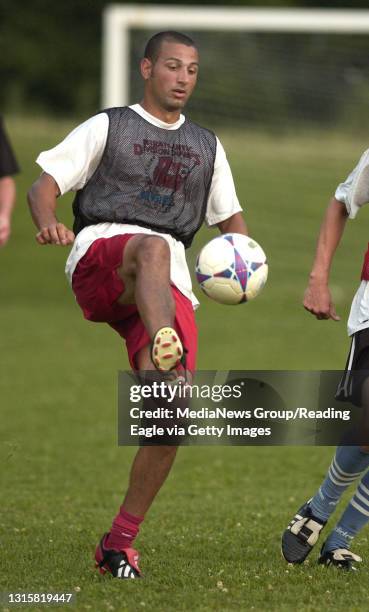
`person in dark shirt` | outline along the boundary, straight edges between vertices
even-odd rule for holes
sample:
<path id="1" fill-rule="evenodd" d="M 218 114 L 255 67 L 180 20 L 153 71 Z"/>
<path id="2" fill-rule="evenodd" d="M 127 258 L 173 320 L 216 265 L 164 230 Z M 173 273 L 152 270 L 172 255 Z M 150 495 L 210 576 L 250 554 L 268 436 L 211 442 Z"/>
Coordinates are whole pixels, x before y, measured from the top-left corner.
<path id="1" fill-rule="evenodd" d="M 11 216 L 15 201 L 16 189 L 14 179 L 11 177 L 19 171 L 18 165 L 5 131 L 2 119 L 0 115 L 0 247 L 4 246 L 8 240 L 11 232 Z"/>

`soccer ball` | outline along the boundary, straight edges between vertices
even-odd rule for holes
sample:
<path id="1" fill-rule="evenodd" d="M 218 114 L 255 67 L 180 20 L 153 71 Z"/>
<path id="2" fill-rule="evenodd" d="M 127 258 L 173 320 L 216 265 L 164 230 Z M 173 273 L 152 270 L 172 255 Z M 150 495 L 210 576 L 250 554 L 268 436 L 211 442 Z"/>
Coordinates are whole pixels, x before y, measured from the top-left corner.
<path id="1" fill-rule="evenodd" d="M 198 256 L 196 264 L 196 277 L 201 288 L 207 296 L 220 303 L 234 305 L 246 302 L 253 299 L 260 293 L 266 282 L 268 274 L 268 267 L 264 251 L 256 241 L 244 235 L 236 233 L 228 233 L 215 238 L 205 245 Z"/>

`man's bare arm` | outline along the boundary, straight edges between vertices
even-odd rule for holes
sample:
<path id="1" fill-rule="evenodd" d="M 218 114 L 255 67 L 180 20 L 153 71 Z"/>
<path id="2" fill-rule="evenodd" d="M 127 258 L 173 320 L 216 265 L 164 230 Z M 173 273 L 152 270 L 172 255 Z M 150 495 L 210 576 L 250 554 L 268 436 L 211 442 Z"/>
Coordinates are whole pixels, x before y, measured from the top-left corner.
<path id="1" fill-rule="evenodd" d="M 75 237 L 72 231 L 67 228 L 64 224 L 58 222 L 56 215 L 57 198 L 60 194 L 59 188 L 56 182 L 52 176 L 46 173 L 42 173 L 38 180 L 33 184 L 28 193 L 28 201 L 32 217 L 35 224 L 39 231 L 36 236 L 37 242 L 42 245 L 49 244 L 63 245 L 64 246 L 72 244 Z"/>
<path id="2" fill-rule="evenodd" d="M 222 234 L 229 233 L 238 233 L 248 235 L 248 230 L 245 221 L 241 212 L 238 212 L 233 215 L 227 219 L 217 224 L 218 228 Z"/>
<path id="3" fill-rule="evenodd" d="M 332 301 L 330 291 L 328 286 L 330 270 L 334 254 L 343 234 L 348 216 L 345 206 L 333 197 L 329 204 L 321 226 L 317 244 L 316 253 L 312 269 L 310 274 L 308 287 L 305 292 L 303 304 L 305 308 L 319 319 L 332 319 L 337 321 L 341 318 L 336 314 L 335 307 Z"/>
<path id="4" fill-rule="evenodd" d="M 10 236 L 11 228 L 11 216 L 15 201 L 15 197 L 16 191 L 14 179 L 10 176 L 7 176 L 0 178 L 0 246 L 5 245 Z"/>

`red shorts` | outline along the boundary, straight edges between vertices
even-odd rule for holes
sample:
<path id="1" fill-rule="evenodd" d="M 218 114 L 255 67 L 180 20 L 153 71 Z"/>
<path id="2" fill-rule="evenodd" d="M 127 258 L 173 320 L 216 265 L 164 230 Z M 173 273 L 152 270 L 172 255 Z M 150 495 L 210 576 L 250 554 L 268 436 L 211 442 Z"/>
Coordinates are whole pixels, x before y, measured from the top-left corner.
<path id="1" fill-rule="evenodd" d="M 117 300 L 124 290 L 124 284 L 118 274 L 117 269 L 121 266 L 126 243 L 135 234 L 125 234 L 95 240 L 86 253 L 78 263 L 73 275 L 72 284 L 74 293 L 86 319 L 96 322 L 106 322 L 125 339 L 129 359 L 132 369 L 137 369 L 135 362 L 135 354 L 145 346 L 152 342 L 141 320 L 135 304 L 125 305 L 118 304 Z M 186 368 L 191 371 L 195 371 L 197 347 L 197 330 L 192 303 L 175 286 L 171 286 L 176 309 L 174 326 L 186 351 Z"/>

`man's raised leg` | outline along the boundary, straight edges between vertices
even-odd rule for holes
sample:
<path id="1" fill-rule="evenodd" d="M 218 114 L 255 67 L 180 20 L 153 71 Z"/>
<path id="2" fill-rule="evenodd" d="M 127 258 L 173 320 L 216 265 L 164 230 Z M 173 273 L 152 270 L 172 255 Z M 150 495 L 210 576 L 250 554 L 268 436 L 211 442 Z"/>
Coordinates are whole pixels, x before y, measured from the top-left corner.
<path id="1" fill-rule="evenodd" d="M 125 286 L 125 290 L 117 301 L 122 305 L 135 303 L 143 323 L 153 344 L 151 355 L 152 359 L 158 370 L 170 370 L 176 365 L 183 355 L 183 349 L 180 339 L 173 328 L 175 315 L 175 306 L 170 283 L 170 250 L 167 241 L 159 236 L 140 234 L 132 237 L 125 246 L 123 262 L 118 272 Z"/>
<path id="2" fill-rule="evenodd" d="M 176 365 L 182 353 L 182 345 L 176 332 L 173 328 L 175 317 L 175 304 L 170 283 L 170 249 L 164 238 L 143 234 L 132 236 L 125 246 L 123 261 L 118 272 L 126 288 L 118 300 L 119 304 L 136 304 L 141 320 L 154 346 L 146 345 L 135 354 L 136 369 L 145 376 L 145 372 L 171 368 L 157 368 L 155 349 L 158 335 L 164 330 L 169 330 L 170 339 L 177 351 L 180 346 L 181 352 L 176 354 L 172 367 Z M 144 446 L 139 449 L 132 464 L 128 488 L 119 512 L 114 519 L 109 533 L 104 536 L 96 551 L 96 559 L 101 571 L 108 571 L 118 578 L 135 577 L 139 574 L 138 566 L 129 562 L 128 557 L 139 558 L 135 550 L 131 555 L 133 542 L 139 531 L 139 527 L 159 490 L 165 481 L 176 456 L 177 445 L 159 445 L 157 446 Z M 168 352 L 166 341 L 163 348 Z M 121 571 L 121 562 L 126 569 Z"/>

